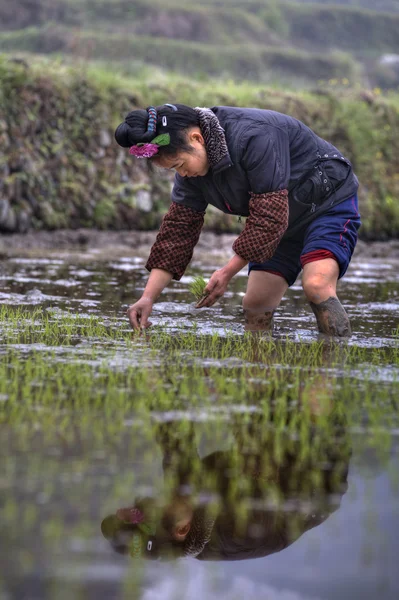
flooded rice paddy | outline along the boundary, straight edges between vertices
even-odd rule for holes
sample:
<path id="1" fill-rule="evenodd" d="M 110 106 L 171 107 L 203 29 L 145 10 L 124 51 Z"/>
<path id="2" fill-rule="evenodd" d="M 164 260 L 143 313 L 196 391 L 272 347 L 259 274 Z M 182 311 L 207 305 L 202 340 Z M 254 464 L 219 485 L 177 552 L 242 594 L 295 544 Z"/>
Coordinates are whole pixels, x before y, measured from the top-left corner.
<path id="1" fill-rule="evenodd" d="M 397 599 L 399 593 L 399 259 L 393 255 L 390 259 L 356 258 L 339 290 L 350 317 L 354 334 L 349 341 L 329 341 L 318 337 L 313 316 L 302 295 L 300 282 L 289 290 L 278 312 L 273 339 L 245 334 L 239 305 L 245 290 L 246 272 L 235 277 L 225 298 L 215 308 L 196 310 L 188 289 L 194 275 L 210 276 L 223 262 L 222 252 L 198 252 L 184 278 L 170 285 L 154 309 L 152 329 L 142 336 L 132 334 L 125 316 L 126 308 L 140 295 L 147 278 L 144 251 L 105 249 L 34 251 L 21 248 L 3 254 L 0 264 L 0 471 L 1 533 L 0 600 L 23 599 L 253 600 L 354 600 Z"/>

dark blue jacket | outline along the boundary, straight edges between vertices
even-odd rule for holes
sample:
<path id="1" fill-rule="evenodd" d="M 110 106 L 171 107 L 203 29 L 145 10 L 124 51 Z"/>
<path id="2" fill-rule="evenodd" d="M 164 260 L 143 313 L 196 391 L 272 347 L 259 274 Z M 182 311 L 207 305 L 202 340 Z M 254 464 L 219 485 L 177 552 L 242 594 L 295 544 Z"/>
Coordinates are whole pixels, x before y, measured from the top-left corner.
<path id="1" fill-rule="evenodd" d="M 359 184 L 350 162 L 332 144 L 317 136 L 311 129 L 295 118 L 274 111 L 248 108 L 222 107 L 212 107 L 224 130 L 229 151 L 215 167 L 211 168 L 205 177 L 184 178 L 176 174 L 171 201 L 190 207 L 199 212 L 205 211 L 209 203 L 224 212 L 245 216 L 249 214 L 249 191 L 258 194 L 287 189 L 289 193 L 289 224 L 285 237 L 289 237 L 333 205 L 343 201 L 355 194 Z"/>

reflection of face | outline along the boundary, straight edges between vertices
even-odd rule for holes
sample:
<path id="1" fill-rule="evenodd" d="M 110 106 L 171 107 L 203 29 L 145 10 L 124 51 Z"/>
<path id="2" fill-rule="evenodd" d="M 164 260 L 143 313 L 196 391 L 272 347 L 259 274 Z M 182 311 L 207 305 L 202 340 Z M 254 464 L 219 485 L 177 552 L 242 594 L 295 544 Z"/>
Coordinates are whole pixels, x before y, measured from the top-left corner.
<path id="1" fill-rule="evenodd" d="M 154 163 L 158 166 L 168 169 L 175 169 L 177 173 L 183 177 L 190 177 L 205 176 L 209 169 L 209 164 L 204 139 L 199 128 L 195 127 L 189 130 L 187 136 L 187 141 L 192 148 L 192 152 L 179 152 L 177 155 L 160 157 L 154 159 Z"/>
<path id="2" fill-rule="evenodd" d="M 187 536 L 191 528 L 191 524 L 193 517 L 193 508 L 188 497 L 175 497 L 170 503 L 169 505 L 165 506 L 163 513 L 163 521 L 166 528 L 174 540 L 179 542 L 183 542 Z"/>

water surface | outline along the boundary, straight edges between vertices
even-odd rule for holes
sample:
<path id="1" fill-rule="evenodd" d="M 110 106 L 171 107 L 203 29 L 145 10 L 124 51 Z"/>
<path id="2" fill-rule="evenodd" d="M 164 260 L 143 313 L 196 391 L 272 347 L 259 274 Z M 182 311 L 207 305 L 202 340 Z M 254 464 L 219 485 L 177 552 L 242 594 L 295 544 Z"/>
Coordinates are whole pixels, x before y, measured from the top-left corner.
<path id="1" fill-rule="evenodd" d="M 212 309 L 196 310 L 187 289 L 192 276 L 201 272 L 206 279 L 222 264 L 217 254 L 197 255 L 185 277 L 169 286 L 153 312 L 154 331 L 167 330 L 163 340 L 130 336 L 125 309 L 143 291 L 147 276 L 142 256 L 95 251 L 21 252 L 0 261 L 0 303 L 12 310 L 22 307 L 24 316 L 14 321 L 9 316 L 2 322 L 0 410 L 1 558 L 0 599 L 134 598 L 149 600 L 262 598 L 283 600 L 392 599 L 399 597 L 397 558 L 399 551 L 399 350 L 399 261 L 357 258 L 340 286 L 340 296 L 350 315 L 354 334 L 349 342 L 329 344 L 321 341 L 299 283 L 289 290 L 276 316 L 275 347 L 243 355 L 244 330 L 240 307 L 247 277 L 244 271 L 235 278 L 222 302 Z M 119 554 L 100 532 L 104 518 L 141 502 L 147 507 L 156 506 L 156 561 Z M 182 545 L 172 544 L 164 521 L 166 507 L 176 507 L 177 498 L 188 501 L 198 527 L 197 549 L 187 556 Z M 85 323 L 101 323 L 105 330 L 91 329 Z M 59 336 L 51 334 L 50 326 L 59 323 Z M 76 326 L 66 324 L 76 317 Z"/>

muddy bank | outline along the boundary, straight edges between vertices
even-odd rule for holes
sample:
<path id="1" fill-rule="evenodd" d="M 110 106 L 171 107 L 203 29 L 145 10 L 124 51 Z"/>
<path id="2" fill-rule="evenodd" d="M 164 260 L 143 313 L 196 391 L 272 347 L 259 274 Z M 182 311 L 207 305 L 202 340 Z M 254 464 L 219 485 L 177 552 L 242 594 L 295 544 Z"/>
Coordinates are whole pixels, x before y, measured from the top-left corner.
<path id="1" fill-rule="evenodd" d="M 297 93 L 257 87 L 222 89 L 214 83 L 199 86 L 189 81 L 183 92 L 167 85 L 161 89 L 151 81 L 140 84 L 133 80 L 123 84 L 100 71 L 73 70 L 56 64 L 29 64 L 25 61 L 9 60 L 0 56 L 0 231 L 8 233 L 24 233 L 30 230 L 44 230 L 77 229 L 81 227 L 118 231 L 126 229 L 148 231 L 158 228 L 169 205 L 173 174 L 144 162 L 132 160 L 128 152 L 117 145 L 113 137 L 114 128 L 132 108 L 171 101 L 179 101 L 192 106 L 239 105 L 271 109 L 294 116 L 310 126 L 322 137 L 332 142 L 352 161 L 361 184 L 359 195 L 362 207 L 363 239 L 381 240 L 399 237 L 399 216 L 396 199 L 399 194 L 397 171 L 399 110 L 396 95 L 384 97 L 355 90 L 335 95 L 329 92 Z M 224 215 L 209 206 L 206 217 L 206 225 L 211 231 L 232 232 L 237 231 L 237 219 L 231 215 Z"/>
<path id="2" fill-rule="evenodd" d="M 116 255 L 120 253 L 124 254 L 133 252 L 144 257 L 149 251 L 157 235 L 157 231 L 100 231 L 93 229 L 82 228 L 75 230 L 41 231 L 18 234 L 1 235 L 0 240 L 0 257 L 6 257 L 20 254 L 25 252 L 32 253 L 39 253 L 47 251 L 62 250 L 80 251 L 95 249 Z M 218 255 L 231 255 L 231 248 L 237 234 L 216 234 L 205 230 L 201 235 L 195 251 L 197 253 L 204 253 Z M 399 240 L 392 240 L 384 242 L 370 242 L 358 241 L 354 257 L 381 258 L 386 258 L 390 260 L 399 260 Z"/>

